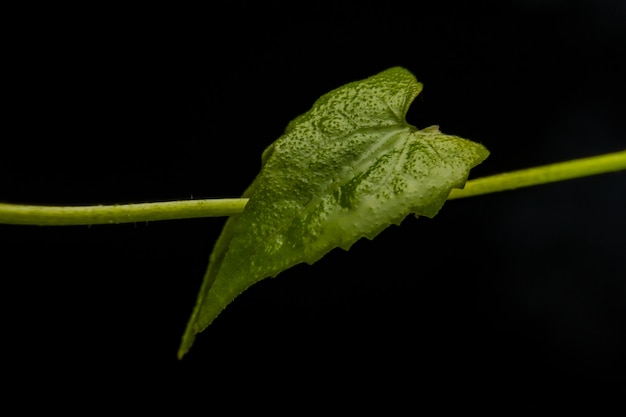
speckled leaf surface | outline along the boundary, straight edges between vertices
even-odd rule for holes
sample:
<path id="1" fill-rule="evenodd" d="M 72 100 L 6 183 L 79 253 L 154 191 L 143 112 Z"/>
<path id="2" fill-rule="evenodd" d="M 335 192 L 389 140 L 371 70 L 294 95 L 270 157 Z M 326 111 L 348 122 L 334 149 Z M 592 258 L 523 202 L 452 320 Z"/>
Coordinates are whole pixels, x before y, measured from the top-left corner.
<path id="1" fill-rule="evenodd" d="M 364 80 L 347 84 L 321 97 L 310 110 L 292 121 L 284 133 L 262 155 L 262 170 L 243 195 L 250 199 L 242 214 L 229 218 L 216 244 L 191 318 L 186 329 L 179 352 L 181 358 L 191 346 L 196 334 L 206 328 L 232 300 L 253 284 L 303 262 L 314 263 L 335 247 L 346 249 L 362 237 L 373 238 L 391 224 L 398 224 L 410 213 L 431 217 L 440 210 L 452 188 L 462 188 L 471 168 L 483 161 L 489 152 L 480 144 L 454 136 L 442 134 L 436 126 L 420 130 L 406 123 L 405 116 L 410 104 L 423 88 L 411 73 L 396 66 Z"/>

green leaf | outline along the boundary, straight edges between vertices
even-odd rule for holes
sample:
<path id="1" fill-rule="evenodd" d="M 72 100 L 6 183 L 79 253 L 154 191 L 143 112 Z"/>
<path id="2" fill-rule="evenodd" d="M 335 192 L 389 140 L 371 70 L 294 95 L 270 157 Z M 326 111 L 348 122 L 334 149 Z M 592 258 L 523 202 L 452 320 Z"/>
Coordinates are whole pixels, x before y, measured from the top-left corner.
<path id="1" fill-rule="evenodd" d="M 183 337 L 179 353 L 181 359 L 191 346 L 196 334 L 206 328 L 234 298 L 255 283 L 303 262 L 311 264 L 336 247 L 347 249 L 362 237 L 373 238 L 391 224 L 398 224 L 410 213 L 433 217 L 446 200 L 452 188 L 463 188 L 471 168 L 483 161 L 489 153 L 482 145 L 458 137 L 442 134 L 436 126 L 420 130 L 406 123 L 405 116 L 410 104 L 423 88 L 411 73 L 402 68 L 395 67 L 363 80 L 347 84 L 321 97 L 310 110 L 292 121 L 284 133 L 262 154 L 262 170 L 242 196 L 250 199 L 243 213 L 228 219 L 214 249 L 195 308 Z"/>

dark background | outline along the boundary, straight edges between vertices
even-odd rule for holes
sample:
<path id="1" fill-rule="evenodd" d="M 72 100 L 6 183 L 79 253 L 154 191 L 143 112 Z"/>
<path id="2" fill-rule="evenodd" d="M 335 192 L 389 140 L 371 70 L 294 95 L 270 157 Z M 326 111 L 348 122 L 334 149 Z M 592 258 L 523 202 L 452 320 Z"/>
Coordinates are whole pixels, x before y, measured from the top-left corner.
<path id="1" fill-rule="evenodd" d="M 400 227 L 390 227 L 373 241 L 361 240 L 348 252 L 335 250 L 313 266 L 301 265 L 256 285 L 235 300 L 200 337 L 182 362 L 175 355 L 223 218 L 84 227 L 0 226 L 3 370 L 7 396 L 50 394 L 47 405 L 114 405 L 122 398 L 140 406 L 174 404 L 183 412 L 196 404 L 208 413 L 223 406 L 236 411 L 243 405 L 328 409 L 336 404 L 368 408 L 375 403 L 412 410 L 503 410 L 549 411 L 572 407 L 622 408 L 625 392 L 626 267 L 626 171 L 447 203 L 435 219 L 409 217 Z M 238 196 L 259 172 L 261 152 L 281 134 L 287 123 L 329 90 L 397 65 L 407 67 L 425 86 L 406 118 L 420 128 L 438 123 L 442 131 L 482 142 L 492 155 L 472 172 L 473 177 L 621 150 L 625 147 L 626 6 L 624 1 L 517 1 L 499 2 L 391 2 L 359 3 L 233 2 L 194 9 L 181 7 L 32 9 L 10 12 L 4 43 L 5 132 L 0 146 L 0 201 L 36 204 L 103 204 Z M 264 403 L 248 400 L 255 393 L 265 397 Z"/>

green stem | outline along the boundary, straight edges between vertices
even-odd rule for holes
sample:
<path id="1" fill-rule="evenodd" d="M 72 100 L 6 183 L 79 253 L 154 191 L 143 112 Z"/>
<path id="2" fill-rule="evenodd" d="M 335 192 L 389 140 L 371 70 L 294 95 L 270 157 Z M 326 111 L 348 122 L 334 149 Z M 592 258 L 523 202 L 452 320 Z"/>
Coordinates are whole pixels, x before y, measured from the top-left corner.
<path id="1" fill-rule="evenodd" d="M 476 179 L 468 181 L 463 189 L 453 189 L 447 199 L 455 199 L 474 196 L 525 187 L 606 173 L 613 172 L 626 169 L 626 150 L 617 152 L 536 167 Z"/>
<path id="2" fill-rule="evenodd" d="M 192 200 L 116 205 L 80 206 L 44 206 L 9 204 L 0 203 L 0 224 L 43 225 L 86 225 L 126 223 L 193 218 L 228 216 L 238 214 L 242 212 L 248 200 L 242 199 L 216 199 Z M 455 199 L 467 197 L 576 178 L 617 171 L 626 169 L 626 150 L 607 154 L 500 174 L 468 181 L 463 189 L 453 189 L 448 199 Z"/>
<path id="3" fill-rule="evenodd" d="M 234 199 L 218 199 L 188 200 L 117 205 L 79 206 L 43 206 L 8 204 L 0 203 L 0 223 L 49 226 L 111 224 L 208 217 L 231 216 L 242 212 L 248 199 L 232 198 Z"/>

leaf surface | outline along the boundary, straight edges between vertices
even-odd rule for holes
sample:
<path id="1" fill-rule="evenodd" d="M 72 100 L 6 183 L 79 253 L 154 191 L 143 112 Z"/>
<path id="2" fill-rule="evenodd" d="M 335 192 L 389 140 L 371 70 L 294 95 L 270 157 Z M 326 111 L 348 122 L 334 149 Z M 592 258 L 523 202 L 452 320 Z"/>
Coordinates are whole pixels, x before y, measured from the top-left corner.
<path id="1" fill-rule="evenodd" d="M 471 168 L 483 161 L 489 153 L 482 145 L 459 137 L 442 134 L 436 126 L 419 130 L 405 122 L 406 111 L 423 86 L 404 68 L 394 67 L 364 80 L 349 83 L 322 96 L 309 111 L 294 119 L 279 138 L 262 153 L 262 170 L 242 196 L 250 199 L 242 213 L 228 219 L 211 255 L 208 268 L 179 351 L 180 359 L 189 350 L 197 333 L 205 329 L 233 299 L 253 284 L 302 262 L 313 263 L 337 246 L 346 249 L 362 237 L 373 238 L 391 224 L 398 224 L 410 213 L 432 217 L 440 210 L 452 188 L 463 188 Z"/>

